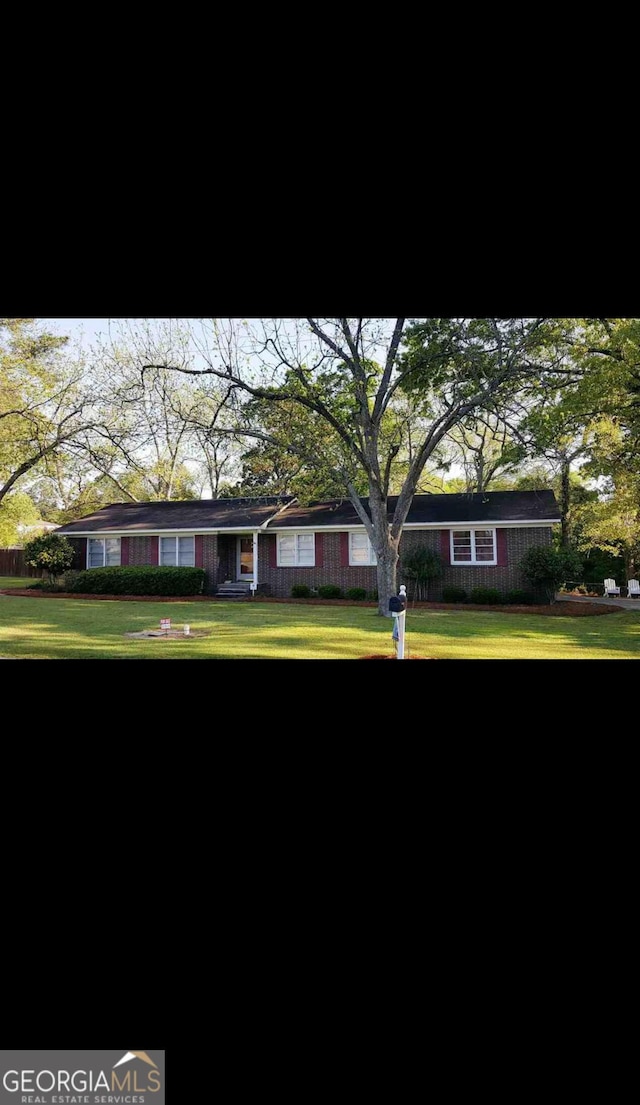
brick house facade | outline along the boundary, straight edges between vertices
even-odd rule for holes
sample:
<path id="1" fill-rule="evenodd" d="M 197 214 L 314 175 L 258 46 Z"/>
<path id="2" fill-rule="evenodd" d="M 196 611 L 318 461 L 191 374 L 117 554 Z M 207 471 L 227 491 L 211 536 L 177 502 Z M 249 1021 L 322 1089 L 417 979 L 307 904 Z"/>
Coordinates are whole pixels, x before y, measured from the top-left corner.
<path id="1" fill-rule="evenodd" d="M 280 597 L 290 597 L 293 586 L 303 584 L 314 590 L 331 583 L 344 591 L 361 587 L 371 594 L 377 587 L 376 569 L 364 527 L 350 502 L 317 503 L 301 508 L 292 497 L 171 503 L 114 504 L 57 531 L 69 537 L 75 549 L 74 568 L 96 567 L 105 562 L 133 566 L 176 562 L 178 557 L 206 570 L 206 592 L 213 593 L 228 583 Z M 459 586 L 469 592 L 477 587 L 491 587 L 503 592 L 529 588 L 519 566 L 526 549 L 551 545 L 553 525 L 560 521 L 553 492 L 499 492 L 480 495 L 416 495 L 401 539 L 398 581 L 403 582 L 405 559 L 418 546 L 431 548 L 442 558 L 443 574 L 431 584 L 430 597 L 437 601 L 446 586 Z M 394 499 L 389 500 L 390 516 L 394 508 Z"/>

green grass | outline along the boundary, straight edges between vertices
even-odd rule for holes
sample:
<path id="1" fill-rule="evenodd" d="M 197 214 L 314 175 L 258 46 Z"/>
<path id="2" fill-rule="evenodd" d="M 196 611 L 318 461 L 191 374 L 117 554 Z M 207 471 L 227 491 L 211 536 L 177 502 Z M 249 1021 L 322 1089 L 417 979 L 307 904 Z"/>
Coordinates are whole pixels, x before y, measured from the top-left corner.
<path id="1" fill-rule="evenodd" d="M 9 587 L 23 588 L 36 581 L 35 577 L 33 578 L 23 577 L 25 578 L 17 577 L 4 577 L 0 576 L 0 590 L 11 588 Z"/>
<path id="2" fill-rule="evenodd" d="M 312 659 L 355 658 L 369 654 L 393 654 L 390 620 L 379 618 L 373 608 L 305 606 L 283 604 L 159 603 L 0 597 L 0 656 L 32 658 L 299 658 Z M 601 617 L 566 618 L 449 610 L 409 612 L 406 638 L 409 653 L 442 658 L 521 659 L 640 658 L 640 618 L 636 612 L 623 612 Z M 195 629 L 209 630 L 212 636 L 190 640 L 130 640 L 123 634 L 159 627 L 160 617 L 170 617 L 175 627 L 187 622 Z"/>

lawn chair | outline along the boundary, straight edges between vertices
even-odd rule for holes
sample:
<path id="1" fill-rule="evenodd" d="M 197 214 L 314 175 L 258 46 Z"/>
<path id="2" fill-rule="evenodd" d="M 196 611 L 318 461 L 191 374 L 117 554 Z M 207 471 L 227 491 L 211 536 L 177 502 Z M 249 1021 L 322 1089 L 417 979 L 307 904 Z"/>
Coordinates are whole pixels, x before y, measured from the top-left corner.
<path id="1" fill-rule="evenodd" d="M 636 597 L 640 597 L 640 582 L 636 579 L 629 580 L 627 585 L 628 591 L 628 598 Z"/>
<path id="2" fill-rule="evenodd" d="M 614 579 L 604 579 L 604 597 L 608 597 L 610 595 L 615 595 L 620 596 L 620 587 L 616 586 Z"/>

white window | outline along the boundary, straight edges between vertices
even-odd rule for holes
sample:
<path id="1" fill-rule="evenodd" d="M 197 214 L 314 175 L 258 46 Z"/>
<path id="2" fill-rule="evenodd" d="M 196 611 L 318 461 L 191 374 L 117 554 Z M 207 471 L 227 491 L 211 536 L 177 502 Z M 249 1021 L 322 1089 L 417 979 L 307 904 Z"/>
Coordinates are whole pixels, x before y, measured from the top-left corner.
<path id="1" fill-rule="evenodd" d="M 350 566 L 365 566 L 377 564 L 377 559 L 367 534 L 350 533 L 349 538 L 349 562 Z"/>
<path id="2" fill-rule="evenodd" d="M 109 566 L 121 566 L 121 543 L 120 538 L 108 538 L 106 539 L 88 539 L 87 562 L 88 569 Z"/>
<path id="3" fill-rule="evenodd" d="M 195 567 L 195 537 L 161 537 L 159 544 L 159 562 L 161 566 Z"/>
<path id="4" fill-rule="evenodd" d="M 277 534 L 277 563 L 279 567 L 315 567 L 315 534 Z"/>
<path id="5" fill-rule="evenodd" d="M 492 565 L 497 565 L 496 544 L 496 529 L 451 530 L 451 564 Z"/>

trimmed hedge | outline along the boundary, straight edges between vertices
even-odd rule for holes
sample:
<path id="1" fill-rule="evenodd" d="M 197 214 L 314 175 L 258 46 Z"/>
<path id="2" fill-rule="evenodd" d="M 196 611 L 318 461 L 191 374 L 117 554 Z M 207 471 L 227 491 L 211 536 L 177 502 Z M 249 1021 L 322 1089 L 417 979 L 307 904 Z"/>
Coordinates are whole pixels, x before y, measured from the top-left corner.
<path id="1" fill-rule="evenodd" d="M 307 585 L 303 585 L 294 585 L 291 590 L 291 596 L 294 598 L 307 598 L 311 597 L 311 589 Z"/>
<path id="2" fill-rule="evenodd" d="M 533 605 L 535 602 L 535 597 L 532 593 L 522 590 L 514 590 L 506 593 L 504 597 L 504 603 L 511 605 Z"/>
<path id="3" fill-rule="evenodd" d="M 189 596 L 202 594 L 204 586 L 205 572 L 202 568 L 141 566 L 139 567 L 107 567 L 93 569 L 81 572 L 70 588 L 72 593 L 127 595 Z"/>
<path id="4" fill-rule="evenodd" d="M 480 587 L 473 589 L 470 595 L 470 602 L 474 604 L 489 605 L 501 605 L 503 601 L 501 592 L 497 589 L 485 587 Z"/>
<path id="5" fill-rule="evenodd" d="M 355 587 L 347 590 L 346 593 L 346 597 L 351 600 L 356 601 L 361 601 L 366 599 L 367 591 L 363 588 Z"/>
<path id="6" fill-rule="evenodd" d="M 342 591 L 340 587 L 333 585 L 318 586 L 318 594 L 320 598 L 329 599 L 337 599 L 342 598 Z"/>
<path id="7" fill-rule="evenodd" d="M 463 588 L 455 586 L 444 587 L 442 593 L 443 602 L 448 603 L 464 603 L 467 599 L 467 593 Z"/>

